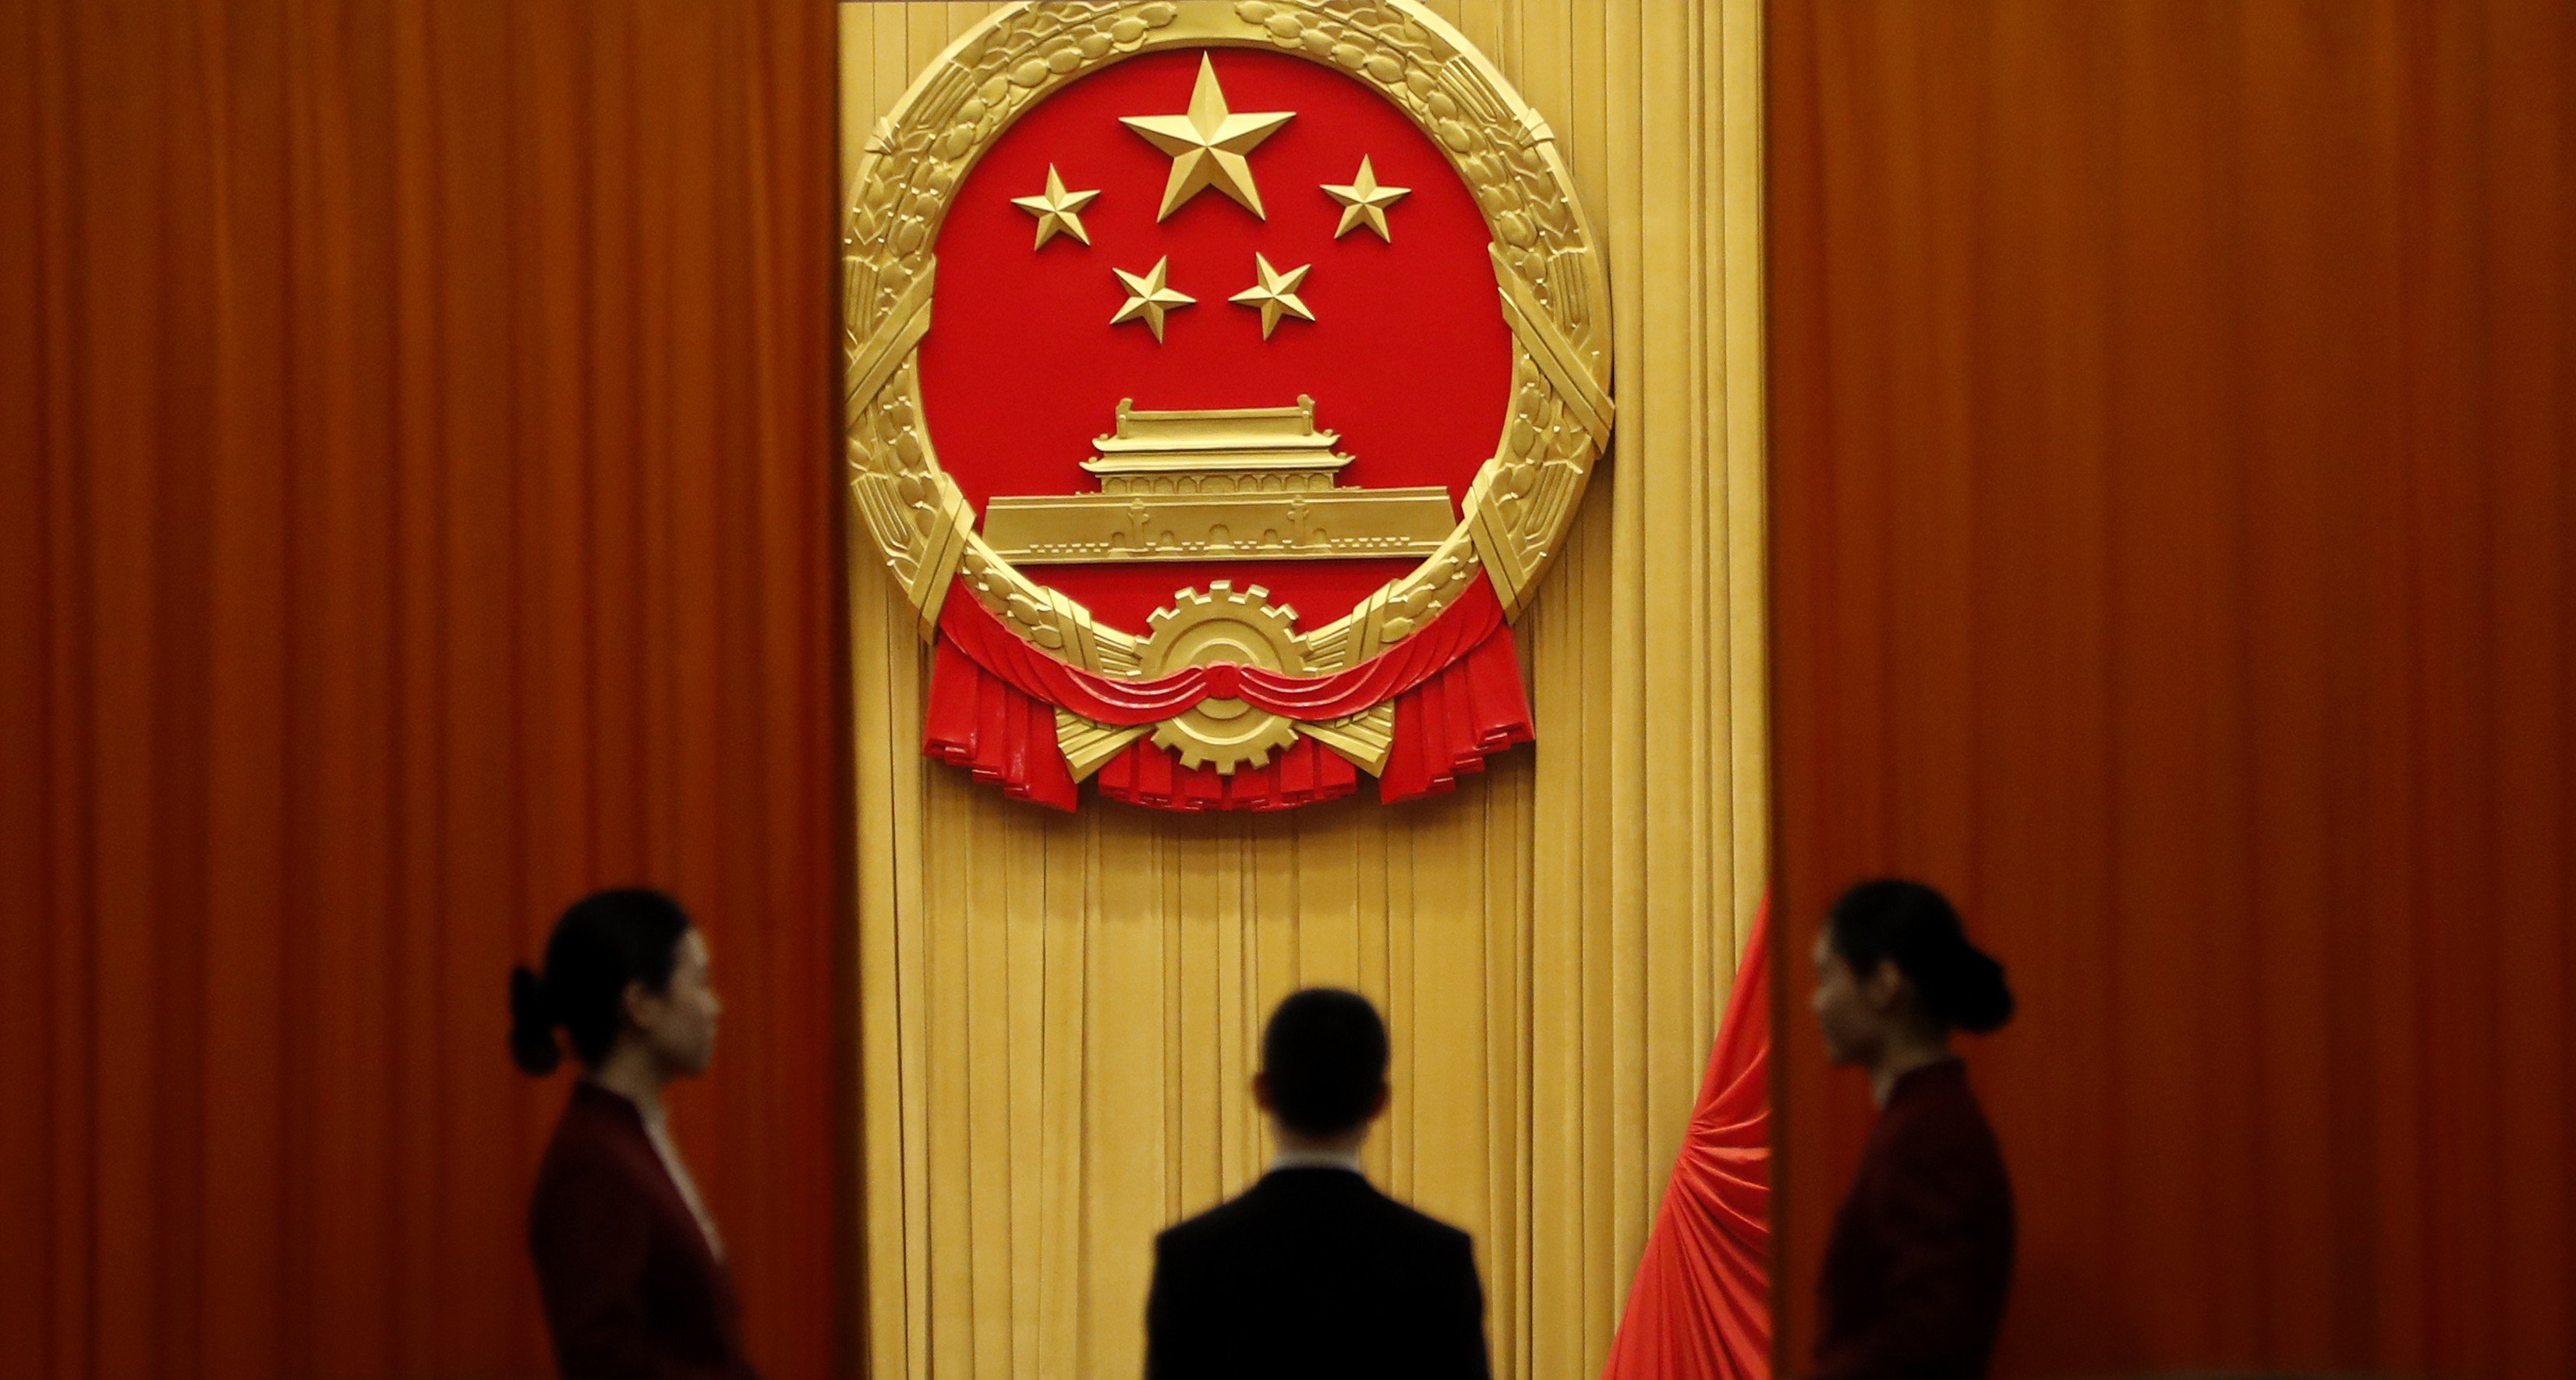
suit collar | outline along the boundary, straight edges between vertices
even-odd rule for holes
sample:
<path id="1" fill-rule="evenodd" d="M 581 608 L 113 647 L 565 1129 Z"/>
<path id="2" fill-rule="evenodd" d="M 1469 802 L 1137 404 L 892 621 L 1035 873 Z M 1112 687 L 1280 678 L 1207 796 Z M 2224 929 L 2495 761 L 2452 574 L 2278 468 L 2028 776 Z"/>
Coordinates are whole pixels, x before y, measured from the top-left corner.
<path id="1" fill-rule="evenodd" d="M 1365 1176 L 1357 1152 L 1344 1153 L 1309 1151 L 1282 1150 L 1276 1153 L 1269 1167 L 1269 1172 L 1297 1169 L 1335 1169 Z"/>

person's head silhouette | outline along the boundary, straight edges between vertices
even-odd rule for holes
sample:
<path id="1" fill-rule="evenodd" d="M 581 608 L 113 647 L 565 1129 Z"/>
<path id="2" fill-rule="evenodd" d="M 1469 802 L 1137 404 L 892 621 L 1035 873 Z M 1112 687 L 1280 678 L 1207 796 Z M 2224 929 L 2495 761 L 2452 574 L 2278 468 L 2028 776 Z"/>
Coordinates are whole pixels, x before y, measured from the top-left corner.
<path id="1" fill-rule="evenodd" d="M 1371 1003 L 1356 993 L 1336 988 L 1309 988 L 1290 995 L 1274 1011 L 1263 1038 L 1263 1067 L 1252 1083 L 1256 1101 L 1271 1117 L 1282 1150 L 1354 1151 L 1387 1104 L 1389 1043 L 1386 1028 Z"/>

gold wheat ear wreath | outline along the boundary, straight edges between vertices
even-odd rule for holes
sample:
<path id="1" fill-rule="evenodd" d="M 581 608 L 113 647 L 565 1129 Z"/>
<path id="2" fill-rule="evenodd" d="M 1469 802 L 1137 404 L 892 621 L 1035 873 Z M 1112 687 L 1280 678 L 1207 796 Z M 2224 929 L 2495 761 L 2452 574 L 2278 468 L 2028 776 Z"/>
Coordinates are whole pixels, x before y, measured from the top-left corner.
<path id="1" fill-rule="evenodd" d="M 938 640 L 953 584 L 1032 657 L 1107 682 L 1145 682 L 1170 656 L 1155 640 L 1176 623 L 1208 635 L 1222 623 L 1255 670 L 1317 678 L 1350 671 L 1405 646 L 1484 582 L 1504 619 L 1518 618 L 1562 542 L 1612 425 L 1610 304 L 1605 271 L 1549 127 L 1456 30 L 1412 0 L 1261 0 L 1185 6 L 1155 3 L 1026 3 L 1001 7 L 934 59 L 867 138 L 843 217 L 846 452 L 853 507 L 915 611 L 924 640 Z M 1511 388 L 1497 443 L 1467 489 L 1459 522 L 1415 566 L 1329 625 L 1300 635 L 1232 589 L 1214 613 L 1190 604 L 1142 638 L 1096 622 L 1082 605 L 1036 580 L 989 544 L 921 419 L 918 350 L 930 326 L 936 240 L 951 198 L 982 154 L 1040 100 L 1093 72 L 1142 53 L 1233 47 L 1292 55 L 1332 68 L 1394 104 L 1441 149 L 1483 213 L 1500 307 L 1514 340 Z M 1146 724 L 1106 723 L 1069 712 L 1044 715 L 1067 780 L 1022 782 L 1016 792 L 1070 806 L 1071 780 L 1143 737 L 1227 776 L 1262 768 L 1303 737 L 1376 774 L 1406 756 L 1397 715 L 1385 704 L 1326 723 L 1255 707 L 1195 706 Z M 1390 199 L 1367 169 L 1335 196 L 1349 208 L 1343 229 L 1369 225 Z M 1067 234 L 1078 233 L 1078 196 L 1050 189 L 1045 209 Z M 1042 689 L 1053 672 L 1014 660 L 1007 679 Z M 987 743 L 968 750 L 980 762 L 998 748 Z"/>

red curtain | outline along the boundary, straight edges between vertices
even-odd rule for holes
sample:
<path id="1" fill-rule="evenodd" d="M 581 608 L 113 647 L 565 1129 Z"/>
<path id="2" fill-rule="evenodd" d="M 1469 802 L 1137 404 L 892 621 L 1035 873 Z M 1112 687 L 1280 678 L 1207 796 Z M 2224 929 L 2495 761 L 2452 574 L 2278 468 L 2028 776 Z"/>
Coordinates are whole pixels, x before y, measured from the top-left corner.
<path id="1" fill-rule="evenodd" d="M 756 1356 L 774 1378 L 829 1374 L 843 1290 L 836 1040 L 839 769 L 830 375 L 833 15 L 825 4 L 53 0 L 0 7 L 0 862 L 0 1372 L 15 1377 L 523 1376 L 550 1373 L 524 1248 L 525 1192 L 564 1085 L 521 1080 L 504 1056 L 504 976 L 572 895 L 612 880 L 667 884 L 703 917 L 729 1007 L 716 1075 L 678 1099 L 673 1119 L 734 1248 Z"/>
<path id="2" fill-rule="evenodd" d="M 2557 0 L 2330 0 L 2237 5 L 1777 0 L 1768 51 L 1781 990 L 1800 994 L 1815 923 L 1835 889 L 1868 872 L 1911 872 L 1952 891 L 2019 988 L 2020 1020 L 1968 1054 L 2021 1195 L 2023 1255 L 2000 1373 L 2059 1375 L 2232 1365 L 2551 1380 L 2576 1373 L 2576 937 L 2570 935 L 2576 805 L 2576 15 Z M 1783 1354 L 1804 1360 L 1819 1244 L 1870 1119 L 1857 1079 L 1825 1070 L 1802 1002 L 1783 1000 Z"/>
<path id="3" fill-rule="evenodd" d="M 1604 1380 L 1765 1380 L 1772 1374 L 1769 1188 L 1771 1006 L 1769 919 L 1766 907 L 1743 956 L 1694 1112 L 1648 1239 L 1603 1374 Z"/>

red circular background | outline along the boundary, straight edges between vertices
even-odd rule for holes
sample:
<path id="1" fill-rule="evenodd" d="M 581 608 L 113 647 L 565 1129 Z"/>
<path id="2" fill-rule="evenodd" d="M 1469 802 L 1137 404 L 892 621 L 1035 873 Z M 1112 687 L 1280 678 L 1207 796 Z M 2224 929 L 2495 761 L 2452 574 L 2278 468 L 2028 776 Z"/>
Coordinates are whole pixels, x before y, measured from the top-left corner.
<path id="1" fill-rule="evenodd" d="M 1456 503 L 1494 447 L 1509 395 L 1512 351 L 1487 254 L 1490 233 L 1470 192 L 1438 148 L 1394 105 L 1338 70 L 1279 53 L 1209 49 L 1231 111 L 1296 113 L 1248 156 L 1268 221 L 1209 187 L 1164 222 L 1155 220 L 1172 160 L 1118 121 L 1187 110 L 1202 54 L 1193 48 L 1132 58 L 1066 85 L 1007 130 L 958 188 L 936 244 L 940 265 L 919 371 L 925 424 L 941 461 L 979 511 L 992 495 L 1094 493 L 1098 485 L 1081 468 L 1123 397 L 1143 408 L 1281 406 L 1312 394 L 1318 427 L 1340 432 L 1343 486 L 1446 485 Z M 1181 588 L 1220 579 L 1265 585 L 1311 631 L 1414 565 L 1401 559 L 1142 563 L 1029 567 L 1025 574 L 1082 602 L 1101 620 L 1134 633 Z M 1353 182 L 1364 154 L 1381 184 L 1412 189 L 1388 211 L 1391 245 L 1362 225 L 1334 240 L 1341 209 L 1320 186 Z M 1280 272 L 1313 265 L 1298 294 L 1318 320 L 1283 319 L 1265 343 L 1257 311 L 1226 299 L 1256 283 L 1256 250 Z M 1169 313 L 1159 346 L 1143 323 L 1108 324 L 1127 296 L 1112 267 L 1142 275 L 1168 255 L 1168 285 L 1198 300 Z M 1033 254 L 1036 221 L 1011 198 L 1042 193 L 1051 162 L 1070 191 L 1100 190 L 1082 216 L 1090 246 L 1060 233 Z"/>

